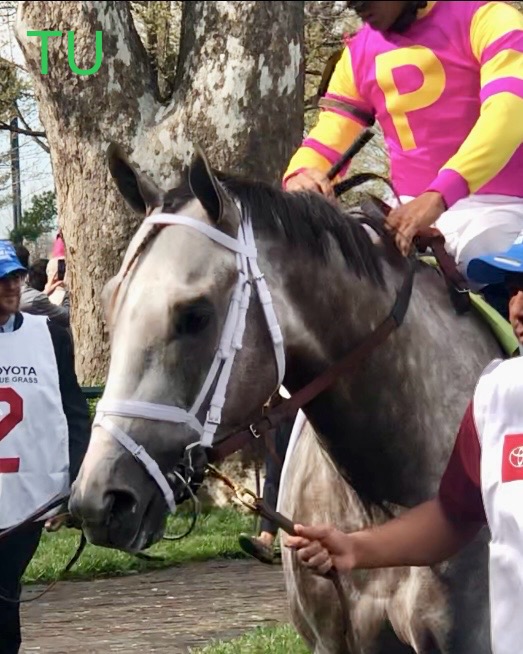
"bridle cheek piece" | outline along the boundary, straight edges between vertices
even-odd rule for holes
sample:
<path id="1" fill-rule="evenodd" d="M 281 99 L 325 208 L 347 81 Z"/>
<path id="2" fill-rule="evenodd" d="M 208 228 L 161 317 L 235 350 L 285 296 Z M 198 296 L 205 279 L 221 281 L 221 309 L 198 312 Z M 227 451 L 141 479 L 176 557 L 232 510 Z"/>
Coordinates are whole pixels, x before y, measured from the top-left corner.
<path id="1" fill-rule="evenodd" d="M 143 225 L 181 225 L 195 229 L 220 245 L 235 253 L 238 276 L 230 301 L 219 344 L 207 376 L 190 410 L 180 407 L 134 400 L 102 398 L 98 403 L 93 426 L 100 426 L 141 463 L 160 488 L 171 514 L 176 512 L 176 503 L 172 485 L 153 458 L 108 416 L 115 416 L 153 420 L 178 424 L 185 424 L 197 433 L 199 438 L 186 448 L 190 466 L 192 448 L 199 446 L 211 449 L 217 429 L 221 423 L 227 390 L 236 354 L 242 347 L 246 323 L 246 317 L 254 285 L 263 310 L 273 346 L 277 370 L 277 380 L 275 390 L 282 384 L 285 373 L 285 357 L 282 332 L 275 313 L 271 295 L 257 261 L 257 252 L 251 218 L 237 202 L 241 218 L 236 239 L 227 235 L 215 227 L 183 214 L 169 214 L 158 211 L 145 219 Z"/>

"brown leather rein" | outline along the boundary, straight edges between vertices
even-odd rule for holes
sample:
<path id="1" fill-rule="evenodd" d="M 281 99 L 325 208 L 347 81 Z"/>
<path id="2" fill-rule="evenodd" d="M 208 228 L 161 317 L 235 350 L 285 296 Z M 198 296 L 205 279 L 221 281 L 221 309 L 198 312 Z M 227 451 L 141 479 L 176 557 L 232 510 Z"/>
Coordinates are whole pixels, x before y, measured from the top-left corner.
<path id="1" fill-rule="evenodd" d="M 416 257 L 412 254 L 405 259 L 407 269 L 401 286 L 397 293 L 396 300 L 388 316 L 369 334 L 345 356 L 307 384 L 277 405 L 265 410 L 259 420 L 238 431 L 226 436 L 215 444 L 209 452 L 208 458 L 211 463 L 216 463 L 243 448 L 250 442 L 266 435 L 283 421 L 290 418 L 330 387 L 346 372 L 354 372 L 369 355 L 379 346 L 386 341 L 390 334 L 401 326 L 409 306 L 416 262 Z M 386 231 L 376 219 L 362 219 L 384 239 L 390 238 Z M 375 198 L 367 205 L 376 217 L 385 218 L 383 207 L 377 208 Z"/>

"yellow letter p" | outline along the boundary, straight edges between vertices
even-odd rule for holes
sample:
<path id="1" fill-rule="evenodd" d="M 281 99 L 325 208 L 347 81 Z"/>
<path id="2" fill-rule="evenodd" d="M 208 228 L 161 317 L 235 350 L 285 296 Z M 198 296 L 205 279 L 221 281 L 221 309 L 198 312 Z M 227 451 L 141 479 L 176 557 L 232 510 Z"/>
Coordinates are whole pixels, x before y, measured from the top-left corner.
<path id="1" fill-rule="evenodd" d="M 419 45 L 406 48 L 402 48 L 381 54 L 376 57 L 376 79 L 385 97 L 386 107 L 396 130 L 403 151 L 417 148 L 407 113 L 428 107 L 436 102 L 440 97 L 445 89 L 446 75 L 442 64 L 435 54 L 428 48 Z M 421 74 L 423 80 L 420 87 L 410 92 L 400 93 L 394 79 L 394 70 L 405 66 L 415 66 Z"/>

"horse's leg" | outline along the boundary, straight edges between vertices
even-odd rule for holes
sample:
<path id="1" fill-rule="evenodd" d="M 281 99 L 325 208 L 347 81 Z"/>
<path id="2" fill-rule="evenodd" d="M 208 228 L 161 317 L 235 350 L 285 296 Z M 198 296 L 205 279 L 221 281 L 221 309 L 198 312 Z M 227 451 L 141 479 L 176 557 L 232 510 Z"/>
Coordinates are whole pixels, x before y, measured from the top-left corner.
<path id="1" fill-rule="evenodd" d="M 314 576 L 294 560 L 292 552 L 286 551 L 282 553 L 282 560 L 292 623 L 305 642 L 311 652 L 322 654 L 357 654 L 349 651 L 343 635 L 338 598 L 330 581 Z"/>
<path id="2" fill-rule="evenodd" d="M 298 592 L 295 577 L 294 568 L 291 559 L 291 554 L 286 548 L 282 548 L 282 563 L 289 607 L 291 621 L 294 626 L 308 647 L 310 651 L 314 651 L 316 643 L 316 638 L 314 632 L 310 627 Z"/>

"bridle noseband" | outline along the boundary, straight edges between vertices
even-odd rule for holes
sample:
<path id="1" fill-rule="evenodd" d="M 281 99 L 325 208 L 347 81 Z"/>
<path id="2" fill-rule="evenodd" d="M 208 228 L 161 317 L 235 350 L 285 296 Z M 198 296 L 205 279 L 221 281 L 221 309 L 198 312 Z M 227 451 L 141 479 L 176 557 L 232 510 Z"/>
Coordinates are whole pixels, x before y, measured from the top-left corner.
<path id="1" fill-rule="evenodd" d="M 171 512 L 175 512 L 176 504 L 172 487 L 154 459 L 124 431 L 113 422 L 109 416 L 117 416 L 169 422 L 176 424 L 186 424 L 199 435 L 199 439 L 187 446 L 186 451 L 189 455 L 192 448 L 199 446 L 206 448 L 212 447 L 216 432 L 222 420 L 222 413 L 226 398 L 226 393 L 236 354 L 242 347 L 247 312 L 250 305 L 252 287 L 254 286 L 263 310 L 273 346 L 277 370 L 276 391 L 282 383 L 285 373 L 285 357 L 282 332 L 275 313 L 271 296 L 264 277 L 257 263 L 257 252 L 251 218 L 238 204 L 240 215 L 238 234 L 236 238 L 232 238 L 217 228 L 188 216 L 181 214 L 154 213 L 144 220 L 144 225 L 181 225 L 195 229 L 220 245 L 235 253 L 238 276 L 230 301 L 219 345 L 206 378 L 198 395 L 190 409 L 179 407 L 133 400 L 100 398 L 93 425 L 99 425 L 110 434 L 143 465 L 159 487 Z"/>

